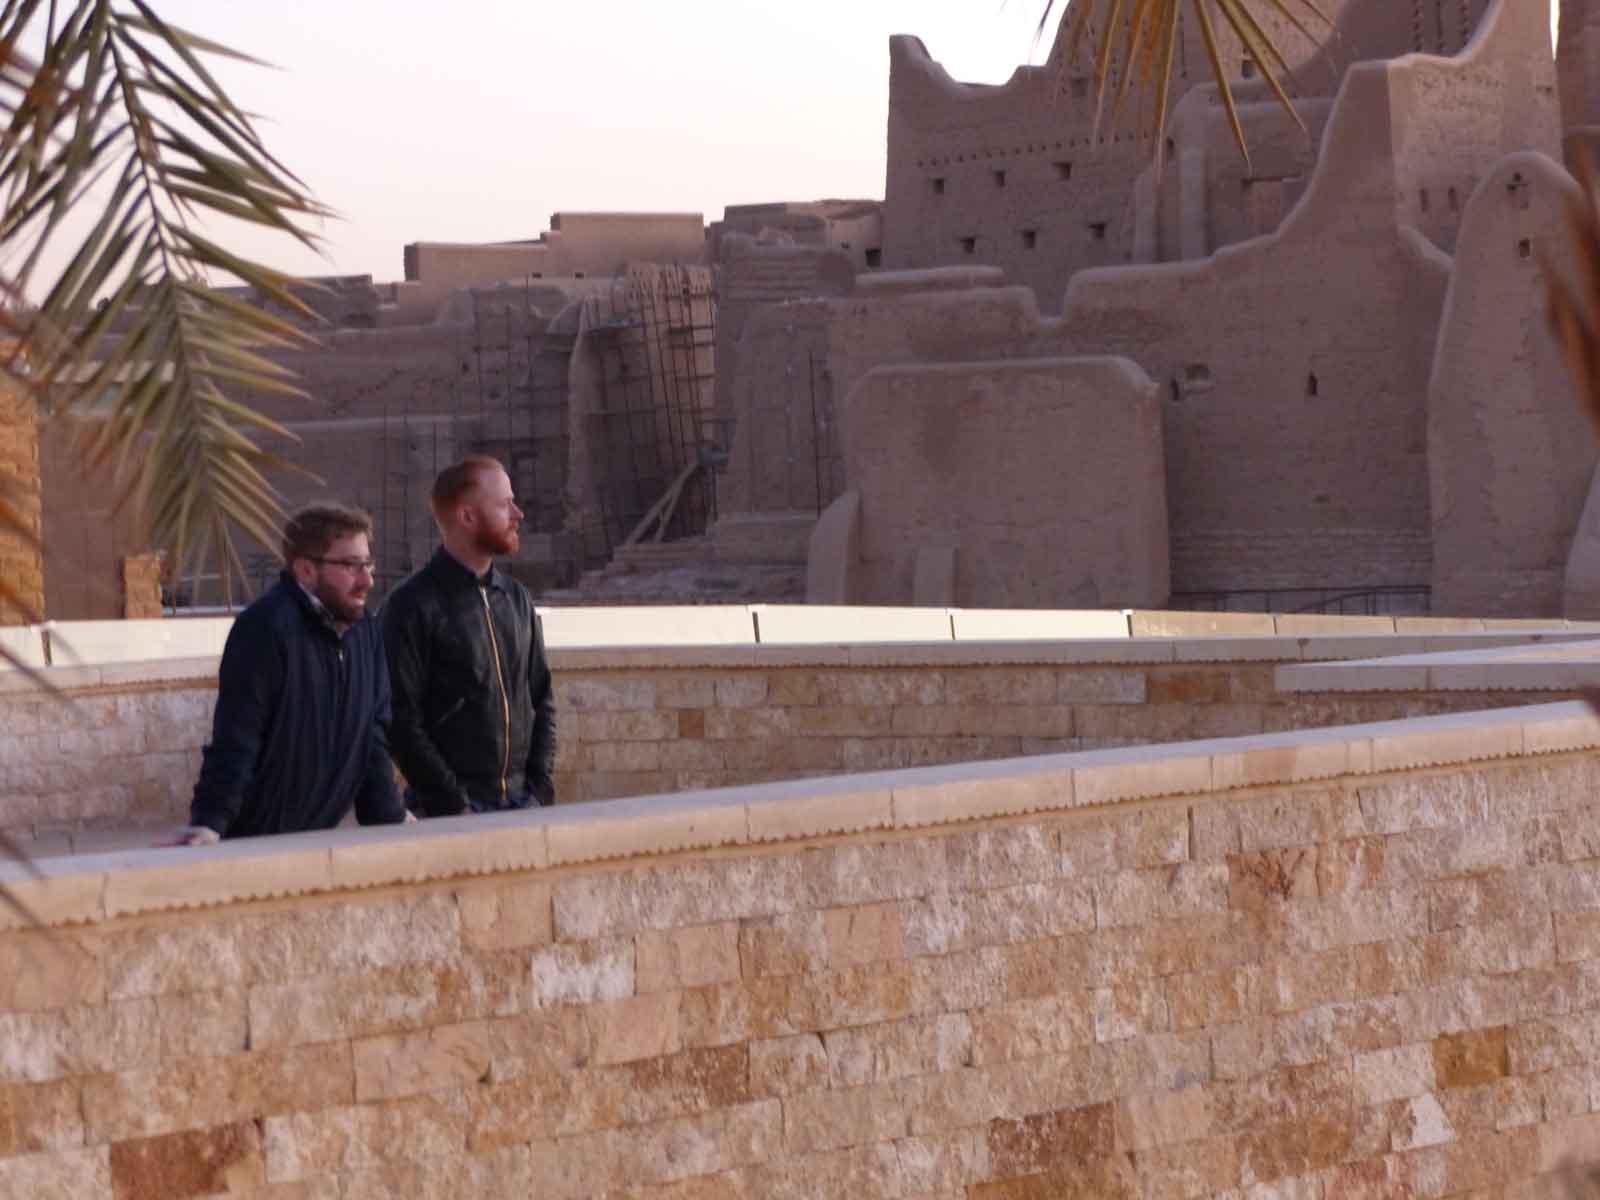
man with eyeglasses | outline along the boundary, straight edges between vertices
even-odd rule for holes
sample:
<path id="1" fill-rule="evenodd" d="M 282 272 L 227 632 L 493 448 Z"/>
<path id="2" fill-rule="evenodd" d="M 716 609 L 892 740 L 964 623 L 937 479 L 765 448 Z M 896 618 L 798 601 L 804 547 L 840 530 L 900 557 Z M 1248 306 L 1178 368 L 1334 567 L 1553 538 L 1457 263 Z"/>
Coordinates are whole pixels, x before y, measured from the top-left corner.
<path id="1" fill-rule="evenodd" d="M 353 808 L 361 824 L 399 823 L 410 818 L 401 801 L 387 744 L 391 694 L 379 625 L 365 610 L 376 567 L 370 552 L 372 519 L 362 511 L 329 503 L 299 508 L 286 523 L 281 546 L 285 565 L 276 584 L 239 614 L 229 634 L 221 661 L 213 727 L 191 803 L 191 824 L 178 843 L 197 846 L 222 839 L 330 828 L 340 823 Z"/>

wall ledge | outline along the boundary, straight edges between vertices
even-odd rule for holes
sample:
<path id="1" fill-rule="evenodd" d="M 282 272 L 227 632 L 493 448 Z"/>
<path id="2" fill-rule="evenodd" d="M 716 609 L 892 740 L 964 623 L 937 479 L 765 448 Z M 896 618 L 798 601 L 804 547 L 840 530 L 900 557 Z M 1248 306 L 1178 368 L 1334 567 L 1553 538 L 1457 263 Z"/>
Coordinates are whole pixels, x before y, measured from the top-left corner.
<path id="1" fill-rule="evenodd" d="M 0 865 L 0 878 L 48 927 L 86 923 L 185 909 L 639 858 L 688 851 L 800 841 L 856 832 L 908 830 L 1038 812 L 1097 809 L 1157 797 L 1199 795 L 1600 748 L 1600 718 L 1581 701 L 1319 730 L 913 769 L 433 820 L 409 826 L 351 829 L 231 842 L 211 847 L 145 849 L 43 861 L 35 876 L 18 864 Z M 0 909 L 0 929 L 26 927 L 17 913 Z"/>

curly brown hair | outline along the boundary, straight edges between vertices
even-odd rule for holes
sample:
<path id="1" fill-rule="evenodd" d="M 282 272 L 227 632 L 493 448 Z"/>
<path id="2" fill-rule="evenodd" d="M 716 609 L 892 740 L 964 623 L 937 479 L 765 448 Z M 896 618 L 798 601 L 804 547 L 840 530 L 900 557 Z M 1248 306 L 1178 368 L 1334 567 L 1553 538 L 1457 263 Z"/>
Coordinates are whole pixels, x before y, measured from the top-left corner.
<path id="1" fill-rule="evenodd" d="M 366 534 L 370 539 L 374 531 L 372 517 L 362 509 L 331 503 L 319 503 L 301 507 L 289 516 L 283 530 L 281 553 L 286 563 L 298 558 L 316 558 L 324 555 L 335 540 L 357 534 Z"/>

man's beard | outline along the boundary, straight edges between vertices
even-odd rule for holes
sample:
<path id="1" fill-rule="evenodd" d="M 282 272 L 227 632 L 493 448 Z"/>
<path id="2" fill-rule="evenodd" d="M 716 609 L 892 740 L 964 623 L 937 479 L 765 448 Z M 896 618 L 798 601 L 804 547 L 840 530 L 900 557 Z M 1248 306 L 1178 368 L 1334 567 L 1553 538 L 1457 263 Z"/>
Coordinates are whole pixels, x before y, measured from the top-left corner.
<path id="1" fill-rule="evenodd" d="M 492 556 L 500 556 L 514 554 L 519 547 L 520 541 L 518 530 L 514 525 L 506 529 L 498 531 L 480 527 L 476 534 L 474 544 L 476 549 L 485 554 Z"/>
<path id="2" fill-rule="evenodd" d="M 331 587 L 319 586 L 316 591 L 317 598 L 328 611 L 334 620 L 346 624 L 354 624 L 365 615 L 365 592 L 358 601 L 347 595 L 334 591 Z"/>

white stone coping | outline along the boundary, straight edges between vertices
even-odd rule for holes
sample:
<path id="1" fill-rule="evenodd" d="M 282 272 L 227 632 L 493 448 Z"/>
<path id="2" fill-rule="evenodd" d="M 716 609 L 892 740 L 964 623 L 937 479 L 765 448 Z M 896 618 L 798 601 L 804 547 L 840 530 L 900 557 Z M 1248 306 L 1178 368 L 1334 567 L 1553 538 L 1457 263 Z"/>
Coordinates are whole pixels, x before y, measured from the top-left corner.
<path id="1" fill-rule="evenodd" d="M 1457 691 L 1571 691 L 1583 688 L 1600 688 L 1600 640 L 1587 638 L 1574 641 L 1406 654 L 1333 663 L 1320 663 L 1280 667 L 1275 674 L 1276 687 L 1283 692 Z"/>
<path id="2" fill-rule="evenodd" d="M 822 838 L 843 833 L 906 830 L 1026 813 L 1094 809 L 1147 798 L 1195 795 L 1535 755 L 1600 749 L 1600 718 L 1582 701 L 1317 730 L 843 776 L 427 821 L 418 824 L 249 839 L 209 847 L 145 849 L 44 860 L 36 878 L 18 864 L 0 865 L 0 879 L 48 925 L 95 922 L 163 911 L 507 872 L 549 869 L 677 852 Z M 0 928 L 21 926 L 21 917 L 0 907 Z"/>
<path id="3" fill-rule="evenodd" d="M 13 656 L 26 668 L 38 669 L 46 665 L 43 635 L 38 626 L 25 625 L 21 626 L 0 626 L 0 647 Z M 15 663 L 0 656 L 0 672 L 17 670 Z"/>
<path id="4" fill-rule="evenodd" d="M 1129 610 L 1011 610 L 928 607 L 757 605 L 539 606 L 550 650 L 652 650 L 657 647 L 854 646 L 932 642 L 1106 642 L 1158 638 L 1256 644 L 1263 638 L 1392 638 L 1398 635 L 1426 639 L 1400 653 L 1437 647 L 1433 639 L 1449 636 L 1499 635 L 1502 641 L 1600 631 L 1600 624 L 1554 620 L 1513 621 Z M 21 654 L 29 665 L 65 667 L 197 658 L 220 653 L 233 620 L 230 616 L 144 620 L 48 622 L 43 625 L 0 628 L 0 642 Z M 1087 661 L 1131 661 L 1112 655 Z M 1297 657 L 1273 652 L 1260 657 L 1283 659 Z"/>
<path id="5" fill-rule="evenodd" d="M 220 655 L 232 622 L 232 617 L 47 622 L 42 626 L 49 662 L 56 666 L 94 665 Z"/>
<path id="6" fill-rule="evenodd" d="M 1101 665 L 1112 666 L 1223 664 L 1245 662 L 1332 665 L 1327 660 L 1356 659 L 1363 665 L 1403 662 L 1416 655 L 1442 651 L 1472 651 L 1594 641 L 1594 634 L 1553 631 L 1529 633 L 1480 633 L 1441 635 L 1364 635 L 1360 636 L 1135 638 L 1038 640 L 765 644 L 742 646 L 673 645 L 551 648 L 548 655 L 553 670 L 615 670 L 773 669 L 786 667 L 859 668 Z M 140 684 L 215 681 L 217 656 L 46 668 L 43 677 L 63 691 L 134 687 Z M 38 686 L 22 672 L 0 673 L 0 695 L 33 690 Z M 1392 690 L 1423 690 L 1423 675 L 1394 674 Z M 1324 677 L 1282 673 L 1278 679 L 1300 681 L 1285 690 L 1324 690 L 1323 686 L 1304 681 Z M 1328 690 L 1372 690 L 1342 681 L 1347 677 L 1329 675 Z"/>

